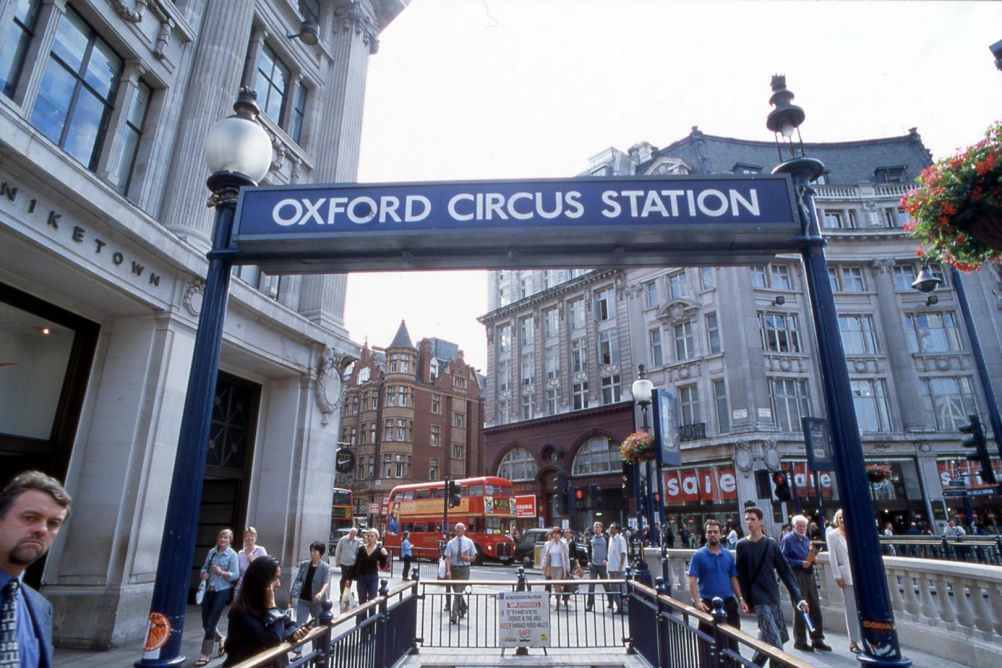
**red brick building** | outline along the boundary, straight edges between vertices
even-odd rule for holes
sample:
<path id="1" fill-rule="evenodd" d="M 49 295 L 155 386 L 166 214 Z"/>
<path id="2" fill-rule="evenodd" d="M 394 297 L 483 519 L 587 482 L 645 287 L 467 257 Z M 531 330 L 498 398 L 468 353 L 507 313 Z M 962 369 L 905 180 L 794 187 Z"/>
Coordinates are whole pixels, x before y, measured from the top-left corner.
<path id="1" fill-rule="evenodd" d="M 457 346 L 441 339 L 425 338 L 414 346 L 403 321 L 392 342 L 384 349 L 364 345 L 359 359 L 352 365 L 346 378 L 341 410 L 341 442 L 356 453 L 356 467 L 353 473 L 338 477 L 337 483 L 355 491 L 355 519 L 378 527 L 382 520 L 384 500 L 395 486 L 408 483 L 468 477 L 483 471 L 483 448 L 480 426 L 483 422 L 483 402 L 480 380 L 475 369 L 467 364 Z"/>

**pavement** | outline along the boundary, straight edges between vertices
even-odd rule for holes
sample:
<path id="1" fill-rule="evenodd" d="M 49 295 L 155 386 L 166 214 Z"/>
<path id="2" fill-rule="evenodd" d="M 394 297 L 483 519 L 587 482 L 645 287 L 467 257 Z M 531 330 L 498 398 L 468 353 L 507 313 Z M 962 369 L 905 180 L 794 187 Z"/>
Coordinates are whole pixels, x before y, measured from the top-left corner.
<path id="1" fill-rule="evenodd" d="M 463 642 L 457 642 L 441 648 L 422 647 L 419 654 L 406 657 L 396 668 L 454 668 L 498 666 L 561 666 L 647 668 L 647 664 L 637 656 L 627 654 L 623 647 L 597 648 L 551 647 L 546 655 L 541 648 L 530 648 L 528 656 L 514 656 L 514 649 L 508 649 L 503 659 L 499 648 L 467 648 L 455 646 Z M 53 664 L 54 668 L 128 668 L 141 658 L 141 642 L 134 645 L 114 648 L 106 651 L 55 649 Z M 784 648 L 792 655 L 818 668 L 860 666 L 857 657 L 849 652 L 847 636 L 826 632 L 826 640 L 835 650 L 831 652 L 804 653 L 793 649 L 792 641 Z M 184 667 L 193 666 L 199 655 L 202 634 L 199 606 L 188 606 L 186 614 L 186 623 L 182 637 L 181 652 L 186 659 Z M 912 649 L 903 648 L 903 653 L 916 668 L 964 668 L 964 664 L 952 662 Z M 742 618 L 742 628 L 754 634 L 756 626 L 753 615 Z M 421 575 L 433 579 L 434 565 L 424 564 Z M 494 623 L 493 606 L 487 605 L 487 623 Z M 218 668 L 222 665 L 222 658 L 214 658 L 208 666 Z M 581 605 L 572 609 L 572 615 L 584 615 Z M 440 625 L 436 615 L 424 624 Z M 495 571 L 489 574 L 496 578 L 501 574 Z M 539 575 L 530 572 L 530 577 L 535 580 Z M 606 615 L 611 625 L 613 615 Z M 401 583 L 396 578 L 390 585 Z M 225 616 L 220 628 L 225 627 Z M 429 594 L 436 589 L 429 587 Z"/>

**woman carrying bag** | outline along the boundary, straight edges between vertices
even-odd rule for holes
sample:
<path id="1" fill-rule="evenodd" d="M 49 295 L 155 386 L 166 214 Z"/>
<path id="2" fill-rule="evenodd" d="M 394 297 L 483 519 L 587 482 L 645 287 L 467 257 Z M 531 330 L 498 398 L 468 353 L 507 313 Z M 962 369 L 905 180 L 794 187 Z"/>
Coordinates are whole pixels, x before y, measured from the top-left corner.
<path id="1" fill-rule="evenodd" d="M 549 580 L 563 580 L 570 576 L 571 568 L 568 546 L 562 539 L 562 530 L 558 527 L 554 527 L 550 532 L 548 542 L 544 545 L 541 566 L 545 578 Z M 563 585 L 554 585 L 556 607 L 559 611 L 561 595 L 563 590 Z"/>
<path id="2" fill-rule="evenodd" d="M 300 562 L 297 574 L 291 588 L 290 597 L 290 605 L 295 601 L 297 623 L 304 624 L 311 618 L 318 618 L 322 610 L 322 601 L 327 600 L 331 574 L 330 566 L 321 559 L 326 550 L 324 543 L 317 541 L 310 545 L 310 559 Z"/>
<path id="3" fill-rule="evenodd" d="M 218 534 L 217 543 L 208 553 L 201 571 L 201 578 L 207 586 L 201 603 L 202 623 L 204 634 L 201 649 L 201 656 L 194 666 L 204 666 L 209 663 L 214 643 L 218 642 L 218 655 L 223 656 L 225 638 L 216 628 L 225 606 L 230 602 L 234 584 L 239 578 L 239 568 L 237 554 L 230 546 L 234 534 L 230 529 L 225 529 Z"/>

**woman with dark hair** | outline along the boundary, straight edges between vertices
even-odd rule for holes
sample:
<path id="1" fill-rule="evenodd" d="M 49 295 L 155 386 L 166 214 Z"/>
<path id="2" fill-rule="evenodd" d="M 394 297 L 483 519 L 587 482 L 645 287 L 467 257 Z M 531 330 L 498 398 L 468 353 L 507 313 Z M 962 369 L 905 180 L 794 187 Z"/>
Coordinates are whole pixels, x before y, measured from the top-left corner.
<path id="1" fill-rule="evenodd" d="M 229 612 L 228 634 L 225 642 L 226 658 L 222 666 L 233 666 L 275 646 L 286 640 L 297 641 L 307 635 L 308 629 L 302 627 L 298 629 L 275 604 L 275 592 L 280 586 L 280 562 L 274 556 L 263 556 L 254 560 L 245 571 L 241 595 Z M 282 659 L 268 666 L 277 668 L 285 659 L 284 654 Z"/>
<path id="2" fill-rule="evenodd" d="M 302 561 L 299 565 L 297 574 L 291 588 L 290 597 L 290 605 L 294 602 L 296 606 L 296 619 L 299 624 L 303 624 L 311 618 L 316 619 L 321 613 L 323 601 L 327 599 L 331 573 L 330 566 L 321 560 L 326 550 L 326 546 L 323 542 L 315 541 L 310 546 L 311 559 Z"/>

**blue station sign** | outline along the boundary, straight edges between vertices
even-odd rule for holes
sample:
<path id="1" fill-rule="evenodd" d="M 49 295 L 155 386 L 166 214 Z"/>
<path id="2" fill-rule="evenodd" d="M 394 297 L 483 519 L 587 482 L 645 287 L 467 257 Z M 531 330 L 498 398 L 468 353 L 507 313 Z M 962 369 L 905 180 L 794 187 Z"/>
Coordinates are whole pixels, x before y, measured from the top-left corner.
<path id="1" fill-rule="evenodd" d="M 408 269 L 607 267 L 665 265 L 724 265 L 763 262 L 777 253 L 797 250 L 801 227 L 790 178 L 784 175 L 637 178 L 575 178 L 571 179 L 252 187 L 240 190 L 233 237 L 238 263 L 254 263 L 273 273 L 372 271 Z"/>

